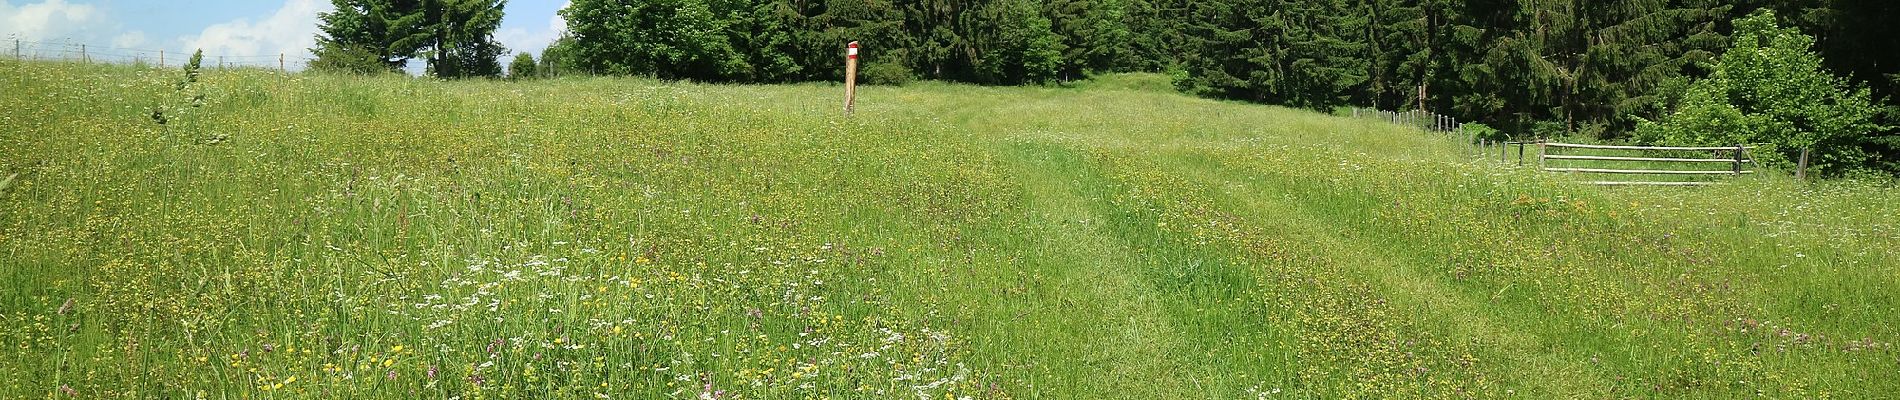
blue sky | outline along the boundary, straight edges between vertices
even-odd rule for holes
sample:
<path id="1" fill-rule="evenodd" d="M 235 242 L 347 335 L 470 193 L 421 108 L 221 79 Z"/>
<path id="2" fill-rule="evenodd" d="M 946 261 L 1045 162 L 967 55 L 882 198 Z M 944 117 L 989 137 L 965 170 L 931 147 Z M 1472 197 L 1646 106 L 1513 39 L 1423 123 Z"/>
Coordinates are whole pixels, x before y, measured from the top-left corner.
<path id="1" fill-rule="evenodd" d="M 279 54 L 285 54 L 291 69 L 301 68 L 300 61 L 311 57 L 307 49 L 314 46 L 318 13 L 332 10 L 330 0 L 0 0 L 0 39 L 0 52 L 11 53 L 14 39 L 22 40 L 22 51 L 29 57 L 72 57 L 83 43 L 88 57 L 125 62 L 137 58 L 152 62 L 163 49 L 169 64 L 177 63 L 178 54 L 187 54 L 193 49 L 203 48 L 209 60 L 222 55 L 228 62 L 275 66 Z M 565 23 L 555 14 L 568 0 L 509 0 L 505 7 L 505 18 L 495 37 L 513 53 L 526 51 L 536 55 L 564 29 Z M 411 71 L 420 71 L 422 62 L 414 60 Z"/>

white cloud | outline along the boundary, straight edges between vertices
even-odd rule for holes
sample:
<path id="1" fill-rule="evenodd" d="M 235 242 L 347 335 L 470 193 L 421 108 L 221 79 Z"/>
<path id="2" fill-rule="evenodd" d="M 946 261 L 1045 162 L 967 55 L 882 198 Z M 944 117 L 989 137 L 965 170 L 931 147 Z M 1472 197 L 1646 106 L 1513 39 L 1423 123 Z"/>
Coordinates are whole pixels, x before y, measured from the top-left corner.
<path id="1" fill-rule="evenodd" d="M 4 0 L 0 0 L 0 32 L 19 40 L 44 42 L 63 41 L 76 41 L 80 43 L 97 38 L 99 32 L 87 28 L 101 25 L 104 21 L 103 15 L 94 6 L 85 4 L 70 4 L 62 0 L 47 0 L 43 2 L 15 6 Z"/>
<path id="2" fill-rule="evenodd" d="M 315 36 L 318 30 L 318 13 L 332 10 L 333 6 L 328 1 L 308 0 L 289 0 L 274 13 L 260 21 L 253 22 L 250 18 L 241 18 L 209 26 L 197 35 L 187 35 L 177 39 L 189 50 L 201 49 L 208 55 L 219 55 L 229 57 L 237 62 L 255 64 L 271 64 L 278 55 L 283 54 L 292 65 L 300 67 L 304 60 L 312 57 L 308 49 L 315 46 Z"/>
<path id="3" fill-rule="evenodd" d="M 130 31 L 118 35 L 112 39 L 111 43 L 113 47 L 122 48 L 138 48 L 145 45 L 148 41 L 146 35 L 141 31 Z"/>
<path id="4" fill-rule="evenodd" d="M 506 47 L 509 53 L 504 56 L 502 61 L 504 65 L 512 58 L 514 53 L 527 52 L 537 54 L 556 39 L 566 30 L 566 20 L 558 12 L 549 19 L 548 28 L 532 31 L 522 28 L 514 28 L 500 29 L 495 32 L 495 40 Z M 571 4 L 571 0 L 564 2 L 557 10 L 566 8 Z"/>

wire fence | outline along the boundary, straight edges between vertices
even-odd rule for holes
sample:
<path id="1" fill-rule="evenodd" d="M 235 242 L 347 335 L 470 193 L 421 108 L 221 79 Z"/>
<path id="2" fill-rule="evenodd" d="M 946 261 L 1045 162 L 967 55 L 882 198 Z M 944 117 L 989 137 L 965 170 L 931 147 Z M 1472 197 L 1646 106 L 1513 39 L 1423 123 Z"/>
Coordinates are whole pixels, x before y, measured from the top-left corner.
<path id="1" fill-rule="evenodd" d="M 1496 154 L 1498 162 L 1508 162 L 1510 146 L 1518 146 L 1519 166 L 1523 163 L 1522 159 L 1525 146 L 1540 142 L 1516 142 L 1506 141 L 1496 137 L 1488 137 L 1465 130 L 1466 122 L 1455 117 L 1421 110 L 1403 111 L 1389 111 L 1372 108 L 1354 107 L 1351 112 L 1353 118 L 1372 119 L 1418 129 L 1424 132 L 1441 133 L 1465 146 L 1479 157 L 1489 159 L 1491 154 Z"/>
<path id="2" fill-rule="evenodd" d="M 1395 124 L 1413 127 L 1432 132 L 1455 132 L 1463 129 L 1463 123 L 1454 117 L 1421 110 L 1403 111 L 1389 111 L 1372 108 L 1354 107 L 1351 114 L 1355 118 L 1369 118 L 1383 120 Z"/>
<path id="3" fill-rule="evenodd" d="M 39 60 L 155 66 L 159 68 L 181 66 L 188 62 L 193 53 L 161 50 L 128 48 L 72 42 L 45 42 L 13 39 L 7 44 L 12 47 L 0 50 L 17 60 Z M 287 71 L 292 68 L 301 69 L 311 60 L 280 53 L 273 55 L 225 55 L 205 54 L 200 63 L 202 68 L 266 68 Z"/>

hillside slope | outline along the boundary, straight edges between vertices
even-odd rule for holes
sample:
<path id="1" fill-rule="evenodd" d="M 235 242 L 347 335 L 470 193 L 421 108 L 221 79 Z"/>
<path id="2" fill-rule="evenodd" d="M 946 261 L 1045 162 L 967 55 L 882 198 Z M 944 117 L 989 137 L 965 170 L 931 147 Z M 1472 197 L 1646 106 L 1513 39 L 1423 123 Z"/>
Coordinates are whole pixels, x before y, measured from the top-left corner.
<path id="1" fill-rule="evenodd" d="M 1201 100 L 1155 90 L 1157 76 L 1117 76 L 1071 88 L 995 88 L 937 84 L 864 88 L 857 116 L 841 117 L 834 85 L 722 86 L 607 78 L 508 83 L 279 75 L 255 71 L 212 71 L 180 90 L 178 71 L 0 61 L 0 176 L 19 174 L 0 199 L 0 395 L 105 397 L 824 398 L 1734 397 L 1864 397 L 1900 391 L 1896 282 L 1900 280 L 1900 194 L 1891 188 L 1839 182 L 1800 186 L 1772 173 L 1706 189 L 1600 189 L 1488 161 L 1441 137 L 1384 125 L 1277 108 Z"/>

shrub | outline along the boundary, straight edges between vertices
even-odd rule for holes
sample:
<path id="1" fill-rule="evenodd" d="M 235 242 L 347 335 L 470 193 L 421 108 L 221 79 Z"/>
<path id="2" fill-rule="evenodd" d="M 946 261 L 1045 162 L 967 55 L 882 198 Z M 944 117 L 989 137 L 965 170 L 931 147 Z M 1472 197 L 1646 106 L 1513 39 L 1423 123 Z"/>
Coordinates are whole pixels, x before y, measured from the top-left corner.
<path id="1" fill-rule="evenodd" d="M 509 66 L 508 75 L 510 79 L 516 79 L 533 78 L 538 76 L 536 69 L 537 65 L 532 55 L 525 52 L 520 52 L 514 59 Z"/>
<path id="2" fill-rule="evenodd" d="M 327 45 L 315 49 L 317 58 L 308 64 L 310 69 L 317 72 L 346 74 L 369 75 L 391 72 L 389 65 L 381 59 L 381 54 L 370 47 L 362 45 Z"/>
<path id="3" fill-rule="evenodd" d="M 1469 140 L 1475 143 L 1477 140 L 1482 139 L 1489 141 L 1501 141 L 1508 139 L 1508 135 L 1504 132 L 1480 123 L 1464 123 L 1460 127 L 1462 133 L 1470 138 Z"/>
<path id="4" fill-rule="evenodd" d="M 1732 47 L 1721 56 L 1711 77 L 1693 83 L 1675 112 L 1658 122 L 1641 121 L 1637 137 L 1641 140 L 1683 145 L 1710 145 L 1763 144 L 1754 152 L 1764 164 L 1785 166 L 1804 149 L 1813 149 L 1810 171 L 1837 176 L 1868 165 L 1872 156 L 1861 146 L 1867 134 L 1880 128 L 1872 119 L 1877 111 L 1867 88 L 1854 88 L 1846 81 L 1823 70 L 1821 58 L 1811 50 L 1815 40 L 1792 28 L 1777 27 L 1774 12 L 1765 10 L 1737 20 Z"/>
<path id="5" fill-rule="evenodd" d="M 902 65 L 895 63 L 871 63 L 864 66 L 861 72 L 861 79 L 865 84 L 878 85 L 901 86 L 913 82 L 916 78 L 914 73 Z"/>

